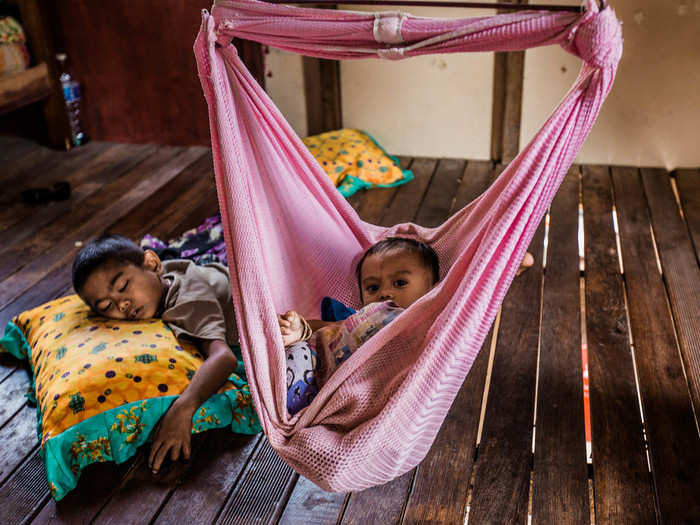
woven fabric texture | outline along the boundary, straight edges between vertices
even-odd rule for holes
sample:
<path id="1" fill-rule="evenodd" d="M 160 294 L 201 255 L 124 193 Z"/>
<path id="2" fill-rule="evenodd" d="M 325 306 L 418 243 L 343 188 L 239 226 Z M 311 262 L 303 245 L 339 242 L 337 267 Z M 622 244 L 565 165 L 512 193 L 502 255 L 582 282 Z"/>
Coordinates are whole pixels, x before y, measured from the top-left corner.
<path id="1" fill-rule="evenodd" d="M 533 235 L 589 131 L 613 82 L 622 47 L 620 24 L 609 7 L 599 12 L 595 1 L 589 0 L 583 14 L 527 12 L 472 19 L 426 19 L 399 13 L 360 13 L 299 8 L 244 0 L 216 2 L 211 16 L 206 11 L 194 48 L 209 110 L 216 179 L 244 360 L 256 409 L 270 444 L 295 470 L 325 489 L 335 491 L 357 490 L 389 481 L 414 467 L 427 453 L 484 340 Z M 403 224 L 385 228 L 363 222 L 335 188 L 274 105 L 244 67 L 230 41 L 235 36 L 319 57 L 342 59 L 375 57 L 398 58 L 430 53 L 524 49 L 545 44 L 559 44 L 584 60 L 577 80 L 539 132 L 488 190 L 436 229 Z M 364 344 L 333 374 L 310 405 L 291 418 L 286 411 L 285 356 L 275 314 L 294 308 L 307 317 L 318 317 L 322 297 L 330 295 L 354 307 L 360 306 L 353 265 L 370 245 L 389 234 L 421 238 L 438 252 L 442 269 L 441 283 Z"/>

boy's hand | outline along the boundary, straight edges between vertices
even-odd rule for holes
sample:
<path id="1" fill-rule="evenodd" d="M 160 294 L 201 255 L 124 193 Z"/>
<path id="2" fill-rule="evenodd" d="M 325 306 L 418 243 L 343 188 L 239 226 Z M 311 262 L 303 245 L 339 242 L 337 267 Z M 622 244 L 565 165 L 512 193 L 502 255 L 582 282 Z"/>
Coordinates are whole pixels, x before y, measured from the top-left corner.
<path id="1" fill-rule="evenodd" d="M 191 430 L 194 411 L 189 406 L 179 403 L 177 398 L 162 418 L 157 428 L 149 456 L 148 464 L 154 474 L 158 473 L 162 463 L 170 451 L 171 460 L 176 461 L 182 452 L 183 459 L 187 461 L 190 457 Z"/>
<path id="2" fill-rule="evenodd" d="M 300 341 L 303 336 L 304 328 L 301 316 L 297 312 L 292 310 L 278 316 L 278 320 L 283 340 L 284 347 Z"/>

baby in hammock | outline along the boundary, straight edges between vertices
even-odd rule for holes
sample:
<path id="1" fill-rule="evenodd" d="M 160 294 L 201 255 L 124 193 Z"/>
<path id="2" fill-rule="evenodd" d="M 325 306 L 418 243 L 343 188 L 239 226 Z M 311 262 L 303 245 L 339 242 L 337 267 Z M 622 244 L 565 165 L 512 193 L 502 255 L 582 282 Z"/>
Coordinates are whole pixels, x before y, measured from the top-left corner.
<path id="1" fill-rule="evenodd" d="M 391 237 L 372 245 L 359 261 L 356 269 L 362 305 L 361 309 L 344 320 L 333 322 L 314 320 L 307 321 L 295 311 L 289 311 L 278 317 L 287 359 L 287 410 L 292 415 L 310 404 L 321 386 L 338 367 L 345 360 L 366 341 L 413 303 L 432 289 L 439 280 L 439 260 L 434 250 L 424 243 L 407 238 Z M 528 252 L 522 261 L 519 273 L 533 264 L 534 259 Z"/>

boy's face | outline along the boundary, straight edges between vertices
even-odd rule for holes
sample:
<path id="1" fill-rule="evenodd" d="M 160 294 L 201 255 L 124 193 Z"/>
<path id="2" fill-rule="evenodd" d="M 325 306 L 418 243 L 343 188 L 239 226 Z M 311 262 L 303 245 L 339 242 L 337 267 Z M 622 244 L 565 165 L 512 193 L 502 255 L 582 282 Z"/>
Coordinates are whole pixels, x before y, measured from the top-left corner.
<path id="1" fill-rule="evenodd" d="M 159 311 L 165 290 L 161 277 L 162 269 L 161 261 L 153 251 L 147 249 L 142 267 L 133 264 L 114 261 L 110 261 L 101 266 L 90 275 L 84 285 L 80 294 L 84 301 L 96 312 L 108 318 L 132 320 L 154 318 Z"/>
<path id="2" fill-rule="evenodd" d="M 410 252 L 399 251 L 368 255 L 362 264 L 360 276 L 362 303 L 366 305 L 375 302 L 391 300 L 399 306 L 405 308 L 427 293 L 433 286 L 433 278 L 431 269 L 427 268 L 419 256 Z"/>

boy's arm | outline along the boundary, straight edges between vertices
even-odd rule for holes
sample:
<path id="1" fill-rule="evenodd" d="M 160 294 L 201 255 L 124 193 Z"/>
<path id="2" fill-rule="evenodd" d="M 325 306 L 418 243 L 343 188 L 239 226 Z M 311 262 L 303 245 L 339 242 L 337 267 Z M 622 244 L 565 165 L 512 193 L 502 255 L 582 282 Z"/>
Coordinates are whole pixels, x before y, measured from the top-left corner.
<path id="1" fill-rule="evenodd" d="M 192 417 L 196 411 L 211 395 L 215 393 L 237 366 L 237 359 L 224 340 L 200 340 L 199 348 L 206 356 L 205 361 L 195 373 L 186 389 L 173 403 L 161 420 L 154 439 L 149 457 L 149 465 L 155 475 L 163 462 L 169 451 L 172 460 L 177 460 L 181 452 L 185 460 L 189 459 L 191 435 Z"/>

